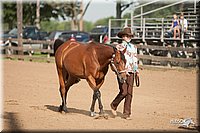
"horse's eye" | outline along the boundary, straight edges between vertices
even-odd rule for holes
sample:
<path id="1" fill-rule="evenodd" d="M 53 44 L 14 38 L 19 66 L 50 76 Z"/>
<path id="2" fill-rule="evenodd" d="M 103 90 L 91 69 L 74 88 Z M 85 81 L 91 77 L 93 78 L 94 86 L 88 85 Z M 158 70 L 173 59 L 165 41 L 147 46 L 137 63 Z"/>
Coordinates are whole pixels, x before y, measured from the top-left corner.
<path id="1" fill-rule="evenodd" d="M 119 65 L 119 62 L 116 62 L 117 65 Z"/>

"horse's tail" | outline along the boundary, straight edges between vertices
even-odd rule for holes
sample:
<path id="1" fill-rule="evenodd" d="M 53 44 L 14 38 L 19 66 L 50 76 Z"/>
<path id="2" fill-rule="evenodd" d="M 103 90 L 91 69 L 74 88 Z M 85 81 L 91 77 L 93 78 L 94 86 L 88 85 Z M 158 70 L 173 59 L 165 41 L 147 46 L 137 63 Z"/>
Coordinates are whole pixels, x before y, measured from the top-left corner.
<path id="1" fill-rule="evenodd" d="M 54 56 L 56 52 L 56 51 L 60 45 L 61 45 L 65 42 L 59 39 L 56 39 L 54 43 Z"/>

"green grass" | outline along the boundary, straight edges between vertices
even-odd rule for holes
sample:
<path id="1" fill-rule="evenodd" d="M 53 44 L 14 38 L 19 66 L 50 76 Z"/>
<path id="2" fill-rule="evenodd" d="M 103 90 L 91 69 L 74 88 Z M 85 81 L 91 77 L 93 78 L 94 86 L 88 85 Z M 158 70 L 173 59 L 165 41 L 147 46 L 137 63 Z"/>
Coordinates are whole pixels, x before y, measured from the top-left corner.
<path id="1" fill-rule="evenodd" d="M 50 56 L 49 60 L 48 57 L 47 59 L 48 54 L 42 54 L 39 52 L 35 52 L 35 53 L 31 55 L 33 56 L 29 56 L 27 53 L 23 55 L 25 56 L 22 57 L 22 59 L 17 57 L 11 56 L 11 58 L 3 57 L 3 60 L 12 60 L 16 61 L 21 60 L 25 61 L 38 62 L 46 62 L 51 63 L 49 62 L 53 63 L 54 61 L 54 56 Z M 30 58 L 33 57 L 32 59 Z"/>

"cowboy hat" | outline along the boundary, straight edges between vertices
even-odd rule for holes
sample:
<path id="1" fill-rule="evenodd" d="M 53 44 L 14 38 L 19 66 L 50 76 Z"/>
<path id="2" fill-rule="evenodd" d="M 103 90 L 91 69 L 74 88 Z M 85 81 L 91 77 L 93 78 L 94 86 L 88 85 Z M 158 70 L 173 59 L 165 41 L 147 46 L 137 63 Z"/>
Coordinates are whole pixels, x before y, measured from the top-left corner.
<path id="1" fill-rule="evenodd" d="M 117 35 L 119 38 L 122 38 L 123 35 L 127 35 L 133 37 L 133 32 L 132 34 L 131 28 L 127 27 L 125 27 L 122 32 L 121 30 Z"/>

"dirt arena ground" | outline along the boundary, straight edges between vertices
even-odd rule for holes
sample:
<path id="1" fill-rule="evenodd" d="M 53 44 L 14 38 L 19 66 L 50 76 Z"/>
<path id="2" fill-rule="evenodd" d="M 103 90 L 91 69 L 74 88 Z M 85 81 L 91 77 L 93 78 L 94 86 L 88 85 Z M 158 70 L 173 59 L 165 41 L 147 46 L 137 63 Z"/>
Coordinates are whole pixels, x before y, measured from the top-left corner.
<path id="1" fill-rule="evenodd" d="M 56 68 L 54 63 L 45 63 L 21 61 L 3 60 L 2 64 L 3 66 L 3 94 L 4 98 L 3 103 L 3 129 L 23 130 L 56 131 L 70 130 L 77 131 L 101 130 L 114 131 L 125 130 L 130 131 L 142 131 L 146 130 L 157 131 L 170 131 L 174 130 L 183 131 L 189 131 L 186 129 L 178 128 L 178 124 L 173 124 L 173 122 L 182 118 L 186 118 L 191 117 L 196 124 L 198 119 L 197 110 L 197 99 L 198 101 L 197 83 L 198 71 L 194 69 L 187 70 L 183 69 L 175 69 L 145 68 L 140 70 L 141 86 L 134 89 L 134 96 L 132 104 L 132 120 L 125 120 L 121 118 L 123 107 L 123 101 L 118 108 L 118 115 L 116 118 L 100 119 L 95 119 L 89 116 L 89 110 L 92 98 L 92 91 L 85 80 L 82 80 L 70 89 L 68 97 L 68 107 L 69 113 L 65 114 L 58 113 L 58 107 L 61 102 L 61 100 L 58 88 L 58 78 Z M 110 70 L 106 76 L 106 80 L 101 88 L 102 98 L 105 111 L 108 115 L 111 115 L 110 106 L 109 106 L 111 102 L 118 93 L 117 81 L 114 73 Z M 95 111 L 99 112 L 97 104 Z"/>

